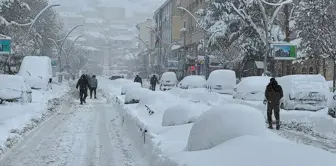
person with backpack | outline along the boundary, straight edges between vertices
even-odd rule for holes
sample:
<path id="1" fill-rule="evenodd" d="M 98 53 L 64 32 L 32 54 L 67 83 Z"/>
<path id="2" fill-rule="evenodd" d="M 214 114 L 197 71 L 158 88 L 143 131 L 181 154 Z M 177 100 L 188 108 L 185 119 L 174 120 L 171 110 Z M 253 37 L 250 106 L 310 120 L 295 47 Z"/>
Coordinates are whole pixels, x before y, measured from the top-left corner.
<path id="1" fill-rule="evenodd" d="M 77 90 L 79 87 L 80 100 L 80 104 L 83 104 L 83 102 L 86 103 L 86 100 L 85 102 L 87 95 L 87 90 L 89 86 L 89 82 L 86 77 L 87 76 L 83 74 L 80 78 L 77 83 L 76 88 Z"/>
<path id="2" fill-rule="evenodd" d="M 276 121 L 276 129 L 279 130 L 280 128 L 280 101 L 283 96 L 283 92 L 282 88 L 275 79 L 276 78 L 271 78 L 270 81 L 270 83 L 266 86 L 265 95 L 267 106 L 267 118 L 269 126 L 268 128 L 271 129 L 273 129 L 272 118 L 273 110 Z"/>
<path id="3" fill-rule="evenodd" d="M 97 96 L 96 98 L 96 92 L 98 84 L 98 82 L 95 75 L 94 74 L 90 80 L 90 99 L 92 99 L 92 93 L 94 93 L 94 97 L 96 100 Z"/>
<path id="4" fill-rule="evenodd" d="M 156 88 L 156 84 L 158 83 L 158 80 L 155 74 L 151 77 L 150 81 L 151 87 L 152 92 L 153 90 L 154 92 Z"/>

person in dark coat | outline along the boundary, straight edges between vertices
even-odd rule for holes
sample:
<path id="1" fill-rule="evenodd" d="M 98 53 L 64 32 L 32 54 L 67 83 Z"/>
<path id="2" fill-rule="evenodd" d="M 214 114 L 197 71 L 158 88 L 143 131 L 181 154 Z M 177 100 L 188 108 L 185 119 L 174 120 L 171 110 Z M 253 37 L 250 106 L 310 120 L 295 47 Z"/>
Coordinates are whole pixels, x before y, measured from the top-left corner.
<path id="1" fill-rule="evenodd" d="M 142 86 L 142 80 L 140 76 L 138 75 L 137 74 L 134 80 L 134 82 L 137 82 L 141 84 Z"/>
<path id="2" fill-rule="evenodd" d="M 276 129 L 279 130 L 280 128 L 280 101 L 283 96 L 283 92 L 282 88 L 275 79 L 276 78 L 271 78 L 270 81 L 270 83 L 266 86 L 265 95 L 266 100 L 267 104 L 267 118 L 270 130 L 271 129 L 273 129 L 272 120 L 272 114 L 274 110 L 274 113 L 276 121 Z"/>
<path id="3" fill-rule="evenodd" d="M 85 98 L 86 100 L 87 94 L 87 90 L 89 86 L 89 82 L 86 77 L 87 76 L 83 74 L 80 78 L 77 83 L 76 88 L 77 90 L 79 87 L 80 94 L 79 92 L 80 96 L 80 103 L 83 104 L 83 102 L 86 103 Z"/>
<path id="4" fill-rule="evenodd" d="M 98 82 L 95 75 L 94 74 L 90 80 L 90 99 L 92 99 L 92 93 L 93 91 L 94 95 L 95 100 L 97 97 L 96 96 L 96 92 L 98 84 Z"/>
<path id="5" fill-rule="evenodd" d="M 153 75 L 150 80 L 151 88 L 152 91 L 155 91 L 156 87 L 157 82 L 158 84 L 158 80 L 156 76 L 157 75 Z"/>

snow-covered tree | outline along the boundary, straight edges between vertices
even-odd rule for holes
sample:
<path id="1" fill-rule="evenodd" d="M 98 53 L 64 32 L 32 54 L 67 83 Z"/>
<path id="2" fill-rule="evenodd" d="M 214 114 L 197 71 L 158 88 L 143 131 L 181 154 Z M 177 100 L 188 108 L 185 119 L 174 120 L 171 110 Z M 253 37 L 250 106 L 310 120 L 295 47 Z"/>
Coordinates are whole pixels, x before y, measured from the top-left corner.
<path id="1" fill-rule="evenodd" d="M 299 6 L 298 17 L 296 17 L 296 27 L 300 38 L 302 38 L 301 44 L 301 48 L 304 48 L 303 52 L 307 55 L 306 58 L 314 58 L 319 57 L 328 58 L 332 59 L 335 64 L 336 56 L 336 2 L 333 0 L 302 0 Z M 335 86 L 335 79 L 336 79 L 334 74 L 334 88 Z M 334 64 L 334 72 L 336 71 L 336 67 Z"/>
<path id="2" fill-rule="evenodd" d="M 270 0 L 267 2 L 264 0 L 208 0 L 207 9 L 201 9 L 198 13 L 202 16 L 201 22 L 209 31 L 216 32 L 209 39 L 210 45 L 214 46 L 214 49 L 218 49 L 215 43 L 219 41 L 220 45 L 228 46 L 235 41 L 244 42 L 240 45 L 250 45 L 255 43 L 250 43 L 251 41 L 260 43 L 255 45 L 256 47 L 246 47 L 253 50 L 248 50 L 245 52 L 263 50 L 262 56 L 270 55 L 270 43 L 274 41 L 283 41 L 284 37 L 282 29 L 278 20 L 277 21 L 277 16 L 281 8 L 286 4 L 291 3 L 291 0 Z M 252 40 L 247 40 L 243 38 L 249 38 Z"/>

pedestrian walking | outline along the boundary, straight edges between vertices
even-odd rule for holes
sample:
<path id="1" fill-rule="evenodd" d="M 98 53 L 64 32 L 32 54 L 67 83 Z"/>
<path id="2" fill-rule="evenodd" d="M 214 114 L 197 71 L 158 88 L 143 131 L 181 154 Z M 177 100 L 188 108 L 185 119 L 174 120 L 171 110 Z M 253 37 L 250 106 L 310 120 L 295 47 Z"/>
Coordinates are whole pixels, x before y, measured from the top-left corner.
<path id="1" fill-rule="evenodd" d="M 52 90 L 52 78 L 49 78 L 47 86 L 48 88 L 48 90 Z"/>
<path id="2" fill-rule="evenodd" d="M 141 84 L 142 87 L 142 80 L 140 76 L 138 75 L 137 74 L 134 80 L 134 82 L 137 82 Z"/>
<path id="3" fill-rule="evenodd" d="M 90 80 L 90 99 L 92 99 L 92 93 L 94 93 L 94 97 L 96 100 L 97 96 L 96 98 L 96 92 L 98 84 L 98 82 L 95 75 L 94 74 Z"/>
<path id="4" fill-rule="evenodd" d="M 283 92 L 282 88 L 275 79 L 276 78 L 272 78 L 271 77 L 270 82 L 266 87 L 265 94 L 266 101 L 267 103 L 267 118 L 269 126 L 268 128 L 273 129 L 272 118 L 273 110 L 276 121 L 276 129 L 279 130 L 280 128 L 280 101 L 283 96 Z"/>
<path id="5" fill-rule="evenodd" d="M 151 87 L 152 92 L 153 90 L 154 92 L 156 88 L 156 84 L 158 83 L 158 80 L 155 74 L 151 77 L 150 81 Z"/>
<path id="6" fill-rule="evenodd" d="M 79 88 L 80 99 L 80 103 L 83 104 L 83 102 L 86 103 L 87 91 L 87 90 L 89 86 L 89 82 L 87 78 L 86 79 L 86 75 L 83 74 L 80 78 L 77 83 L 76 88 L 77 89 Z"/>

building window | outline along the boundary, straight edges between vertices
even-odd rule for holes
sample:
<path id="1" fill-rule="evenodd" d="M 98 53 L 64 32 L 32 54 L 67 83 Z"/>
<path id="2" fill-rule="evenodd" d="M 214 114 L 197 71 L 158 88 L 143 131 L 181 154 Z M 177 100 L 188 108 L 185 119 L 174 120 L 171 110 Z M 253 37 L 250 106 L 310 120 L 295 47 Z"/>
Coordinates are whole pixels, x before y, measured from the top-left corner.
<path id="1" fill-rule="evenodd" d="M 313 67 L 310 67 L 309 70 L 309 74 L 314 74 L 314 70 Z"/>
<path id="2" fill-rule="evenodd" d="M 296 70 L 294 66 L 292 69 L 292 74 L 296 74 Z"/>
<path id="3" fill-rule="evenodd" d="M 307 70 L 306 67 L 303 67 L 301 73 L 303 74 L 307 74 Z"/>

